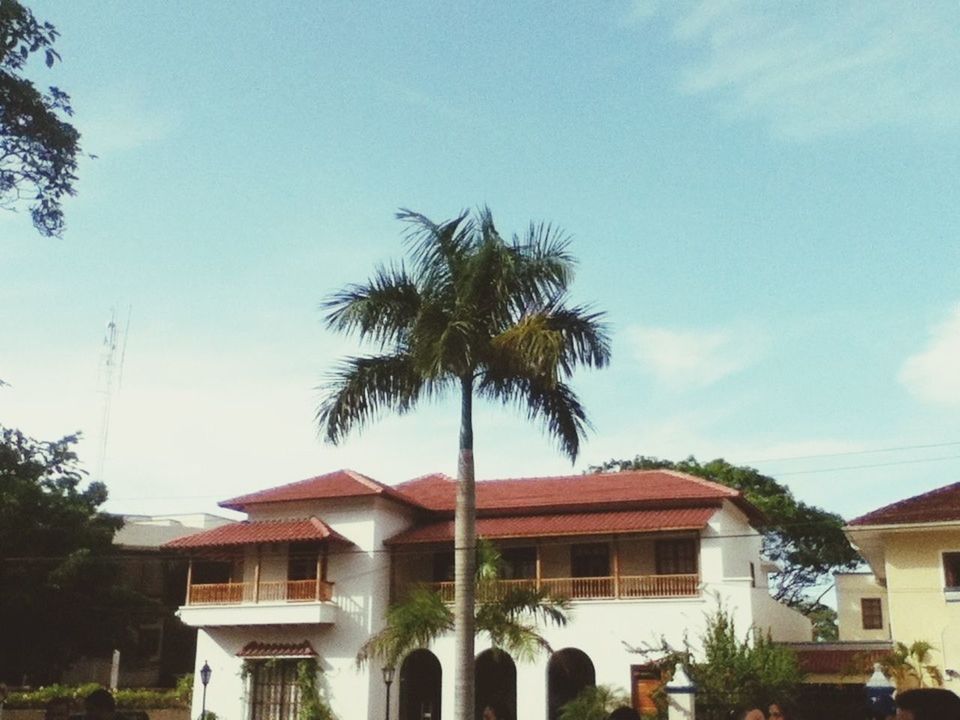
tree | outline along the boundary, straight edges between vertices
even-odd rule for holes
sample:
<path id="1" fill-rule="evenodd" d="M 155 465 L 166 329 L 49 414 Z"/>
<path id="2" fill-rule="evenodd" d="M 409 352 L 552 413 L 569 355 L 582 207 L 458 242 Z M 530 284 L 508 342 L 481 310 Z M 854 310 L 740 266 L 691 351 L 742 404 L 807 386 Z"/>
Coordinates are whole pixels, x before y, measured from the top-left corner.
<path id="1" fill-rule="evenodd" d="M 772 575 L 774 597 L 801 610 L 816 611 L 822 606 L 807 596 L 808 590 L 820 583 L 834 571 L 854 569 L 861 563 L 860 558 L 843 533 L 843 517 L 797 500 L 789 490 L 774 479 L 748 466 L 735 466 L 720 458 L 701 465 L 693 456 L 679 462 L 638 455 L 631 460 L 610 460 L 591 470 L 620 471 L 658 469 L 672 469 L 704 478 L 738 490 L 767 517 L 768 522 L 763 528 L 763 555 L 778 565 L 779 570 Z"/>
<path id="2" fill-rule="evenodd" d="M 670 673 L 680 663 L 696 685 L 698 703 L 717 709 L 731 717 L 733 712 L 756 707 L 766 707 L 770 702 L 790 703 L 794 700 L 803 677 L 793 650 L 773 642 L 772 637 L 753 626 L 744 636 L 738 632 L 733 617 L 723 605 L 718 605 L 716 611 L 708 616 L 705 630 L 700 639 L 700 651 L 694 649 L 689 641 L 685 641 L 683 648 L 674 648 L 663 638 L 659 647 L 634 651 L 659 658 L 659 664 Z"/>
<path id="3" fill-rule="evenodd" d="M 492 544 L 481 539 L 477 543 L 476 581 L 480 600 L 475 609 L 475 630 L 477 634 L 488 636 L 492 646 L 520 659 L 531 659 L 540 651 L 551 651 L 549 644 L 538 630 L 540 624 L 567 625 L 569 600 L 551 595 L 546 589 L 511 587 L 501 592 L 497 584 L 502 572 L 502 557 Z M 455 629 L 454 614 L 438 593 L 422 586 L 414 588 L 388 610 L 385 627 L 369 639 L 358 651 L 357 662 L 360 666 L 372 657 L 378 658 L 384 666 L 396 666 L 412 650 L 429 646 L 434 640 Z"/>
<path id="4" fill-rule="evenodd" d="M 943 686 L 943 677 L 939 668 L 932 660 L 932 652 L 935 648 L 930 642 L 919 640 L 908 645 L 898 641 L 888 655 L 880 660 L 881 665 L 888 676 L 893 678 L 898 691 L 914 688 L 939 687 Z"/>
<path id="5" fill-rule="evenodd" d="M 476 396 L 519 406 L 532 418 L 540 419 L 568 457 L 575 460 L 587 425 L 586 412 L 567 381 L 578 366 L 602 367 L 608 363 L 611 349 L 599 312 L 565 304 L 574 266 L 565 235 L 548 224 L 531 225 L 523 237 L 501 238 L 488 208 L 438 224 L 420 214 L 402 209 L 397 216 L 407 227 L 406 241 L 410 254 L 410 270 L 402 264 L 378 267 L 369 282 L 348 286 L 325 301 L 327 327 L 355 335 L 376 345 L 377 353 L 344 359 L 327 387 L 316 417 L 322 433 L 332 444 L 341 441 L 351 429 L 364 425 L 387 409 L 403 414 L 413 410 L 422 399 L 434 398 L 448 391 L 460 391 L 460 424 L 455 521 L 456 720 L 468 720 L 474 711 L 474 636 L 475 474 L 473 448 L 473 402 Z"/>
<path id="6" fill-rule="evenodd" d="M 32 53 L 42 52 L 47 68 L 60 59 L 53 46 L 59 34 L 51 23 L 38 21 L 30 10 L 16 0 L 0 0 L 0 206 L 11 211 L 24 203 L 29 207 L 34 226 L 43 236 L 60 236 L 64 228 L 64 218 L 61 203 L 63 198 L 74 194 L 80 134 L 64 118 L 73 114 L 69 96 L 57 87 L 50 87 L 44 93 L 22 74 Z"/>
<path id="7" fill-rule="evenodd" d="M 16 430 L 0 428 L 0 624 L 4 650 L 0 655 L 0 680 L 20 684 L 26 678 L 32 682 L 56 681 L 60 672 L 82 655 L 108 654 L 113 648 L 127 649 L 133 643 L 132 630 L 154 610 L 142 597 L 124 588 L 120 578 L 120 569 L 112 554 L 112 537 L 122 522 L 97 510 L 108 497 L 104 484 L 93 481 L 81 490 L 82 475 L 73 448 L 77 436 L 69 436 L 54 442 L 37 442 Z"/>

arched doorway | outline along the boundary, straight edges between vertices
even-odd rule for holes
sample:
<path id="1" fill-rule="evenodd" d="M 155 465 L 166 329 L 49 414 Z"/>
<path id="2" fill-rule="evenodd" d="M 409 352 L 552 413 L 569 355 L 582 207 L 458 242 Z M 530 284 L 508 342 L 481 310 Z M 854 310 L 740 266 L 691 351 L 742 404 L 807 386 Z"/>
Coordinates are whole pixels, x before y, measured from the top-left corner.
<path id="1" fill-rule="evenodd" d="M 491 705 L 498 710 L 498 717 L 507 720 L 516 720 L 517 698 L 517 675 L 515 663 L 508 653 L 501 650 L 489 649 L 477 656 L 475 664 L 475 695 L 476 717 L 480 717 L 485 706 Z"/>
<path id="2" fill-rule="evenodd" d="M 431 651 L 423 649 L 419 649 L 408 654 L 401 665 L 399 680 L 399 720 L 441 720 L 441 696 L 442 670 L 440 662 Z"/>
<path id="3" fill-rule="evenodd" d="M 595 685 L 595 671 L 592 661 L 583 651 L 575 648 L 567 648 L 553 653 L 549 661 L 547 671 L 548 679 L 548 720 L 557 720 L 561 707 L 574 698 L 586 687 Z"/>

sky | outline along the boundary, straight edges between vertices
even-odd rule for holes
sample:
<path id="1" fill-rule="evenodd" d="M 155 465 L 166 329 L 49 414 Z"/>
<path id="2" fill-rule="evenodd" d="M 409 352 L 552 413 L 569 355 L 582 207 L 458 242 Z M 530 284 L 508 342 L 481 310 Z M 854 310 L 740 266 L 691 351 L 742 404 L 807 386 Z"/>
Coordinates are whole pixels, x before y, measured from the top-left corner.
<path id="1" fill-rule="evenodd" d="M 31 65 L 31 78 L 70 92 L 85 152 L 62 239 L 40 238 L 24 213 L 0 212 L 0 379 L 0 422 L 47 440 L 81 430 L 79 453 L 91 477 L 108 483 L 111 511 L 137 513 L 213 512 L 221 499 L 348 466 L 391 485 L 428 472 L 455 473 L 458 413 L 455 398 L 377 422 L 336 448 L 320 441 L 313 418 L 325 377 L 338 358 L 363 350 L 352 339 L 327 332 L 318 306 L 330 293 L 404 253 L 396 210 L 406 206 L 439 220 L 488 204 L 502 233 L 522 232 L 530 221 L 549 220 L 568 232 L 579 263 L 571 299 L 605 311 L 614 351 L 611 367 L 574 378 L 595 427 L 574 465 L 516 409 L 479 405 L 475 427 L 478 474 L 486 478 L 576 473 L 608 459 L 647 455 L 747 463 L 783 481 L 801 499 L 850 518 L 906 496 L 960 480 L 960 80 L 960 18 L 953 2 L 899 3 L 606 2 L 587 3 L 81 2 L 32 1 L 29 6 L 60 29 L 59 65 Z M 104 329 L 113 316 L 122 332 L 111 379 L 105 371 Z"/>

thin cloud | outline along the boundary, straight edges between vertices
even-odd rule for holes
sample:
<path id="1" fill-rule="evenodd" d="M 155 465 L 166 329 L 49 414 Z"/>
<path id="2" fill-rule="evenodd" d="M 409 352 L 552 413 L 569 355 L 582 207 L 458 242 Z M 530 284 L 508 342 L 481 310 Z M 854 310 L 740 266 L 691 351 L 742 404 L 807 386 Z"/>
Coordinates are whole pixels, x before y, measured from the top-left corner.
<path id="1" fill-rule="evenodd" d="M 931 332 L 929 341 L 924 349 L 908 358 L 901 368 L 898 379 L 907 388 L 910 393 L 923 402 L 936 405 L 960 406 L 960 305 L 958 305 L 944 322 L 935 327 Z"/>
<path id="2" fill-rule="evenodd" d="M 923 129 L 956 127 L 960 122 L 960 89 L 954 72 L 960 61 L 960 17 L 951 3 L 764 3 L 741 0 L 712 0 L 692 6 L 670 5 L 675 40 L 691 48 L 697 57 L 680 74 L 680 91 L 712 100 L 719 110 L 730 117 L 759 120 L 769 125 L 775 134 L 795 141 L 883 126 L 922 125 Z"/>
<path id="3" fill-rule="evenodd" d="M 658 327 L 632 326 L 625 331 L 634 356 L 641 366 L 657 380 L 673 389 L 690 389 L 708 386 L 753 364 L 758 354 L 755 341 L 728 330 L 681 330 Z"/>

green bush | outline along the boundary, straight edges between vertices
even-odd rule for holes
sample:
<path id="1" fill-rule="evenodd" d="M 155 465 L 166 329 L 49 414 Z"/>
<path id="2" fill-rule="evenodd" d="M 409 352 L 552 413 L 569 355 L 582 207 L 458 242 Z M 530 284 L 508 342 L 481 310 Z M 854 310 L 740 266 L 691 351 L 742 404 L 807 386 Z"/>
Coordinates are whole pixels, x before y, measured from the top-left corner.
<path id="1" fill-rule="evenodd" d="M 75 686 L 68 686 L 56 684 L 29 690 L 11 692 L 5 704 L 6 708 L 17 709 L 43 708 L 53 698 L 66 698 L 79 707 L 87 695 L 102 686 L 94 683 Z M 188 702 L 181 697 L 178 690 L 128 689 L 118 689 L 114 694 L 118 709 L 149 709 L 183 707 Z"/>

